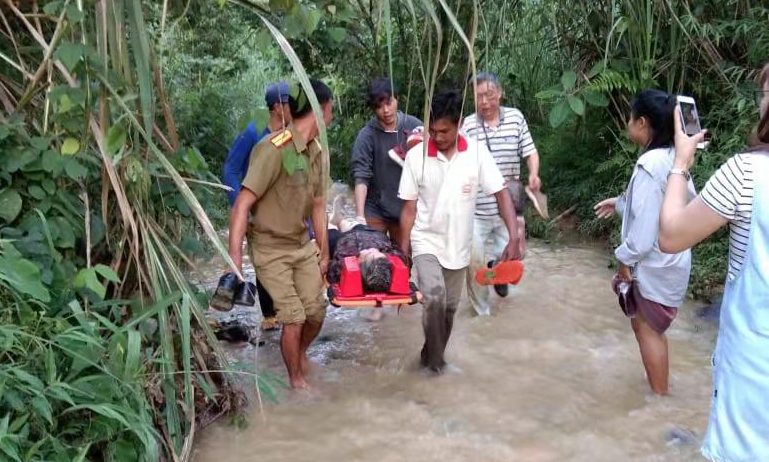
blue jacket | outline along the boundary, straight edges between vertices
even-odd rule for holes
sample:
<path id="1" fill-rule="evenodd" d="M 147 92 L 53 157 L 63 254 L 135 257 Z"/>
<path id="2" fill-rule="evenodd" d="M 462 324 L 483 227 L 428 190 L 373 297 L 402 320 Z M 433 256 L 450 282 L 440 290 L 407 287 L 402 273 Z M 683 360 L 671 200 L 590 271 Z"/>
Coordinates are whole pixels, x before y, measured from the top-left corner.
<path id="1" fill-rule="evenodd" d="M 252 121 L 237 137 L 229 151 L 223 167 L 223 175 L 222 180 L 224 184 L 232 188 L 232 191 L 228 191 L 228 199 L 231 207 L 233 205 L 241 188 L 241 183 L 246 174 L 249 164 L 251 150 L 262 138 L 270 133 L 269 126 L 259 133 Z"/>

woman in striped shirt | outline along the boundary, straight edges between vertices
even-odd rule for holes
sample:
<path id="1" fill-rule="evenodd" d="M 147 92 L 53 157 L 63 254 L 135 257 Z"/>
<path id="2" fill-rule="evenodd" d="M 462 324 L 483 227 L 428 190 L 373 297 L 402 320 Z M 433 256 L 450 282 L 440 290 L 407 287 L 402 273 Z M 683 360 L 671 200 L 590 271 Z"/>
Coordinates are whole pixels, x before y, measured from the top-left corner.
<path id="1" fill-rule="evenodd" d="M 688 176 L 687 169 L 692 165 L 697 143 L 703 140 L 704 132 L 689 138 L 682 130 L 678 110 L 675 117 L 676 129 L 675 142 L 676 156 L 660 218 L 660 246 L 664 251 L 675 252 L 692 247 L 728 223 L 730 227 L 729 268 L 721 310 L 717 344 L 713 356 L 713 392 L 709 426 L 702 449 L 703 455 L 714 462 L 769 461 L 769 416 L 765 399 L 769 394 L 769 62 L 759 75 L 760 121 L 751 141 L 751 149 L 728 160 L 710 179 L 698 197 L 690 202 L 686 199 L 684 178 Z"/>

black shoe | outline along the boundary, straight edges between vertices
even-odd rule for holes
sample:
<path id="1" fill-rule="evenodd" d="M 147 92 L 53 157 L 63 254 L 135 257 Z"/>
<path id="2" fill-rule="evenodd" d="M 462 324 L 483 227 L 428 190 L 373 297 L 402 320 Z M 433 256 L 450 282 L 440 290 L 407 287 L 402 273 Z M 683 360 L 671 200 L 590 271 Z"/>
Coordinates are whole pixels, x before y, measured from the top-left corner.
<path id="1" fill-rule="evenodd" d="M 497 294 L 498 296 L 503 298 L 507 296 L 509 292 L 509 288 L 507 284 L 499 284 L 493 286 L 494 290 Z M 487 263 L 487 268 L 492 268 L 496 262 L 492 260 Z"/>
<path id="2" fill-rule="evenodd" d="M 249 282 L 241 282 L 239 285 L 234 297 L 234 304 L 251 307 L 255 304 L 256 284 Z"/>
<path id="3" fill-rule="evenodd" d="M 220 279 L 218 285 L 210 302 L 210 306 L 220 311 L 230 311 L 233 306 L 233 300 L 236 290 L 240 284 L 236 274 L 231 272 L 223 275 Z"/>

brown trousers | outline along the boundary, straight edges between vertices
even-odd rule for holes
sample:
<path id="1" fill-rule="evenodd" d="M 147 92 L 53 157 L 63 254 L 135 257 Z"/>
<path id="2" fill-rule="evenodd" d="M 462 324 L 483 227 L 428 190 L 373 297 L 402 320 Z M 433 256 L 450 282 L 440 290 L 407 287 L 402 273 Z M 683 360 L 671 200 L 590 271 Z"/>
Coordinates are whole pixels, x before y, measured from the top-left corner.
<path id="1" fill-rule="evenodd" d="M 415 256 L 413 260 L 416 271 L 417 284 L 423 295 L 423 325 L 425 341 L 421 354 L 421 365 L 439 373 L 445 366 L 444 354 L 452 330 L 454 316 L 460 300 L 467 267 L 457 270 L 446 269 L 441 266 L 436 256 L 427 254 Z"/>

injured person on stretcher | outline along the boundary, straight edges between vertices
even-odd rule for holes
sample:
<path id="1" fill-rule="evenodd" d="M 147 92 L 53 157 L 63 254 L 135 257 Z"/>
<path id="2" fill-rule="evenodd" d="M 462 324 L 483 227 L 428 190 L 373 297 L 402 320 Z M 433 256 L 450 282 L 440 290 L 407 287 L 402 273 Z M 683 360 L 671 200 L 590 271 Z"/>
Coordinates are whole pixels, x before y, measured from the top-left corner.
<path id="1" fill-rule="evenodd" d="M 329 252 L 331 256 L 327 274 L 329 286 L 329 299 L 335 306 L 356 307 L 365 307 L 416 303 L 421 298 L 414 285 L 409 282 L 410 275 L 406 257 L 398 247 L 382 232 L 371 228 L 353 218 L 343 218 L 341 214 L 341 202 L 343 198 L 337 197 L 334 202 L 334 212 L 329 221 L 331 228 L 328 232 Z"/>

